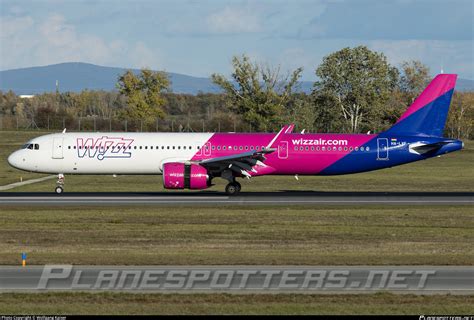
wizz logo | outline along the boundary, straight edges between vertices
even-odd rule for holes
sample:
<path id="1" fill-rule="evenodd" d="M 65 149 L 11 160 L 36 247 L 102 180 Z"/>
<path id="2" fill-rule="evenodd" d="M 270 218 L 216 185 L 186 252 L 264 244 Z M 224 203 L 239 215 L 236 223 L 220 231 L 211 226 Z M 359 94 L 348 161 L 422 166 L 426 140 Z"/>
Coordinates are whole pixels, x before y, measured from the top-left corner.
<path id="1" fill-rule="evenodd" d="M 78 157 L 81 158 L 87 157 L 92 158 L 97 158 L 98 160 L 102 160 L 106 158 L 131 158 L 131 152 L 128 147 L 133 143 L 134 139 L 127 139 L 120 137 L 110 137 L 104 136 L 100 138 L 77 138 L 77 145 Z"/>

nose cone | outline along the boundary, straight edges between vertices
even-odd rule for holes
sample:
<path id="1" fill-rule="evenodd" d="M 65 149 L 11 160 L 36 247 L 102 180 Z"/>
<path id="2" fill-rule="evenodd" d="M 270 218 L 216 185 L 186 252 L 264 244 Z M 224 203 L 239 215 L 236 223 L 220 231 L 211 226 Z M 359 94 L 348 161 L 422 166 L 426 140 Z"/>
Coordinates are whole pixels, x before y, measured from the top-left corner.
<path id="1" fill-rule="evenodd" d="M 10 165 L 11 166 L 18 169 L 22 169 L 21 166 L 21 159 L 18 151 L 15 151 L 9 156 L 7 160 Z"/>

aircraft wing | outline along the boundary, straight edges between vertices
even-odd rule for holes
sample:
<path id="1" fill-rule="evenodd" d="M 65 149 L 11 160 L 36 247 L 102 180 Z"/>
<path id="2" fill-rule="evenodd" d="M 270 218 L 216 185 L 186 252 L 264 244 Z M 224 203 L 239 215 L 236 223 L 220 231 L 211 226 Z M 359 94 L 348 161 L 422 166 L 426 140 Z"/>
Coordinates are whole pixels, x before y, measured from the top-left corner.
<path id="1" fill-rule="evenodd" d="M 250 177 L 251 176 L 247 171 L 257 172 L 252 168 L 256 165 L 266 166 L 263 163 L 266 159 L 264 155 L 277 151 L 273 148 L 265 148 L 261 150 L 252 150 L 248 152 L 241 153 L 228 156 L 218 157 L 214 158 L 195 161 L 195 163 L 199 164 L 205 167 L 211 171 L 218 171 L 220 172 L 226 169 L 229 169 L 235 172 L 244 176 Z"/>
<path id="2" fill-rule="evenodd" d="M 275 147 L 281 139 L 284 134 L 293 132 L 292 131 L 295 125 L 291 124 L 282 127 L 282 128 L 274 137 L 266 147 L 260 150 L 252 150 L 248 152 L 240 153 L 232 155 L 195 161 L 195 163 L 202 165 L 212 172 L 221 172 L 228 169 L 242 176 L 251 177 L 251 175 L 248 171 L 255 173 L 257 173 L 254 167 L 255 166 L 270 168 L 262 162 L 266 160 L 264 155 L 278 150 Z"/>

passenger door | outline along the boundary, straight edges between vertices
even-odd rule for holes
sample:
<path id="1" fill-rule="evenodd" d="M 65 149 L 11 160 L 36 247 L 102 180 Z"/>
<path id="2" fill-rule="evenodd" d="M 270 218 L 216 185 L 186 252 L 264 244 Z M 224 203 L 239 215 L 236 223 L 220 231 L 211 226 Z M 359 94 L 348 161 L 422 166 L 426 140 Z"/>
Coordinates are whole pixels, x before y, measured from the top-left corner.
<path id="1" fill-rule="evenodd" d="M 388 140 L 388 138 L 378 138 L 377 141 L 378 150 L 377 155 L 377 160 L 389 160 Z"/>
<path id="2" fill-rule="evenodd" d="M 53 141 L 52 159 L 63 159 L 63 138 L 54 138 Z"/>

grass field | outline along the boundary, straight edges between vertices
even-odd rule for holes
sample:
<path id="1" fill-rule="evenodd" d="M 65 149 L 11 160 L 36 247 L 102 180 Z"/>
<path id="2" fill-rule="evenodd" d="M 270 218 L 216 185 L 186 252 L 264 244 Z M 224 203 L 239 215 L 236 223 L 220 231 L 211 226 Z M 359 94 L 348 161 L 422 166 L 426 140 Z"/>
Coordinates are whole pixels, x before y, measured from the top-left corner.
<path id="1" fill-rule="evenodd" d="M 380 294 L 346 295 L 307 295 L 275 294 L 245 295 L 213 294 L 134 294 L 112 293 L 63 293 L 19 294 L 0 294 L 0 313 L 7 314 L 404 314 L 431 315 L 435 314 L 446 315 L 451 314 L 468 315 L 474 312 L 474 296 L 431 295 L 427 296 Z"/>
<path id="2" fill-rule="evenodd" d="M 146 265 L 151 264 L 225 264 L 326 265 L 474 265 L 474 211 L 472 206 L 405 206 L 319 207 L 309 206 L 263 207 L 234 206 L 222 207 L 136 207 L 73 208 L 2 207 L 0 218 L 0 264 L 20 264 L 20 252 L 28 252 L 28 264 L 39 264 Z"/>
<path id="3" fill-rule="evenodd" d="M 341 176 L 323 177 L 300 177 L 299 181 L 289 176 L 272 176 L 260 177 L 249 180 L 241 179 L 243 192 L 295 190 L 328 191 L 451 191 L 474 191 L 474 141 L 468 141 L 464 150 L 440 157 L 387 169 L 372 172 Z M 109 176 L 77 176 L 67 175 L 66 180 L 66 192 L 95 191 L 121 191 L 154 192 L 166 191 L 162 186 L 162 180 L 160 176 L 120 176 L 116 178 Z M 34 131 L 23 132 L 0 132 L 0 185 L 19 181 L 20 177 L 28 179 L 42 175 L 23 172 L 10 167 L 6 160 L 8 155 L 29 139 L 42 134 Z M 53 192 L 55 185 L 53 180 L 13 189 L 8 192 L 23 191 L 34 191 Z M 223 191 L 226 183 L 223 179 L 215 179 L 216 186 L 202 192 Z"/>

